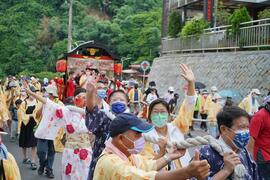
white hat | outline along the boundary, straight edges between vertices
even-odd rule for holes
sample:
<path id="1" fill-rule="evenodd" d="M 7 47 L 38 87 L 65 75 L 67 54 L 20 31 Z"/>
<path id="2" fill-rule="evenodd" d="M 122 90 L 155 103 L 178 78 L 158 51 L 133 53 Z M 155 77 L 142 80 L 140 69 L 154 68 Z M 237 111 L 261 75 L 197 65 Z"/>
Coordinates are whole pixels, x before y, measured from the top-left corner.
<path id="1" fill-rule="evenodd" d="M 211 91 L 215 91 L 214 92 L 218 91 L 218 90 L 216 86 L 212 86 L 211 89 Z"/>
<path id="2" fill-rule="evenodd" d="M 48 83 L 49 82 L 48 78 L 44 78 L 43 81 L 44 83 Z"/>
<path id="3" fill-rule="evenodd" d="M 52 85 L 48 85 L 50 86 L 45 87 L 46 92 L 53 95 L 54 97 L 58 97 L 57 90 L 58 89 L 54 86 Z"/>
<path id="4" fill-rule="evenodd" d="M 168 89 L 168 91 L 173 92 L 174 92 L 174 87 L 170 86 Z"/>
<path id="5" fill-rule="evenodd" d="M 260 95 L 261 94 L 259 90 L 260 89 L 253 89 L 252 88 L 251 93 L 256 93 L 254 94 Z"/>
<path id="6" fill-rule="evenodd" d="M 212 98 L 212 100 L 222 99 L 222 97 L 217 93 L 216 92 Z"/>

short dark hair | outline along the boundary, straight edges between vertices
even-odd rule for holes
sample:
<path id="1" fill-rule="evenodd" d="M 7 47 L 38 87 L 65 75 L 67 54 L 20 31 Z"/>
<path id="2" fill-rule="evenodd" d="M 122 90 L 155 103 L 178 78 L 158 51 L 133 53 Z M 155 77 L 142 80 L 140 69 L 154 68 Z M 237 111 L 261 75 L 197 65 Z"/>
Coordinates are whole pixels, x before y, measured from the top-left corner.
<path id="1" fill-rule="evenodd" d="M 69 74 L 69 76 L 75 73 L 73 72 L 75 71 L 70 71 Z"/>
<path id="2" fill-rule="evenodd" d="M 22 100 L 21 99 L 17 99 L 15 102 L 15 105 L 19 105 L 22 104 Z"/>
<path id="3" fill-rule="evenodd" d="M 82 93 L 86 93 L 86 89 L 82 88 L 77 88 L 74 92 L 74 96 L 75 98 L 78 94 Z"/>
<path id="4" fill-rule="evenodd" d="M 237 106 L 225 106 L 217 115 L 217 122 L 219 131 L 220 133 L 220 126 L 223 125 L 229 128 L 231 128 L 233 125 L 233 121 L 238 118 L 243 117 L 245 117 L 249 119 L 250 121 L 250 117 L 248 113 L 244 110 Z"/>
<path id="5" fill-rule="evenodd" d="M 160 99 L 157 99 L 153 101 L 152 102 L 149 106 L 148 119 L 147 121 L 150 122 L 151 118 L 151 114 L 155 105 L 160 104 L 164 105 L 166 107 L 168 114 L 170 112 L 169 105 L 165 100 L 158 98 Z"/>
<path id="6" fill-rule="evenodd" d="M 124 94 L 125 98 L 126 98 L 127 102 L 129 102 L 129 98 L 125 92 L 123 90 L 119 89 L 118 90 L 114 90 L 109 96 L 108 98 L 109 100 L 110 101 L 112 97 L 115 93 L 120 93 Z"/>

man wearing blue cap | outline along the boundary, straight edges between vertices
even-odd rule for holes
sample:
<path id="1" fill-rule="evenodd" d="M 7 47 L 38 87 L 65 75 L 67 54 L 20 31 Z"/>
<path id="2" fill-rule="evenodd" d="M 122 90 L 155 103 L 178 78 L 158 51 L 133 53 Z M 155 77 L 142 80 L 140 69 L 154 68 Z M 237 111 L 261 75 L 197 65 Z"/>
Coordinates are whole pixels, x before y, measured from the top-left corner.
<path id="1" fill-rule="evenodd" d="M 143 121 L 133 114 L 126 113 L 122 113 L 115 118 L 111 123 L 109 129 L 111 138 L 106 142 L 106 146 L 97 163 L 94 174 L 94 180 L 108 180 L 106 179 L 114 180 L 118 179 L 139 180 L 149 179 L 154 180 L 163 180 L 167 179 L 174 180 L 188 179 L 194 177 L 201 179 L 207 177 L 210 166 L 206 160 L 200 161 L 198 152 L 196 152 L 194 159 L 187 167 L 173 171 L 163 171 L 157 172 L 173 160 L 180 158 L 185 154 L 185 150 L 177 150 L 157 160 L 149 160 L 143 156 L 139 155 L 143 148 L 145 143 L 142 133 L 148 132 L 152 130 L 153 126 Z"/>

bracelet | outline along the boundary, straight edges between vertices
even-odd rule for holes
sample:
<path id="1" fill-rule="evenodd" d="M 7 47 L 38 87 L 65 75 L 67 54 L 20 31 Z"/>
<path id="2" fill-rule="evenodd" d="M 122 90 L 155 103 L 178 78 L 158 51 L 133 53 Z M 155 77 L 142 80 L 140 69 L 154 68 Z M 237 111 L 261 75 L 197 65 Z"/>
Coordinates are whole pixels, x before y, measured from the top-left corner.
<path id="1" fill-rule="evenodd" d="M 167 164 L 168 164 L 172 161 L 166 153 L 163 157 Z"/>

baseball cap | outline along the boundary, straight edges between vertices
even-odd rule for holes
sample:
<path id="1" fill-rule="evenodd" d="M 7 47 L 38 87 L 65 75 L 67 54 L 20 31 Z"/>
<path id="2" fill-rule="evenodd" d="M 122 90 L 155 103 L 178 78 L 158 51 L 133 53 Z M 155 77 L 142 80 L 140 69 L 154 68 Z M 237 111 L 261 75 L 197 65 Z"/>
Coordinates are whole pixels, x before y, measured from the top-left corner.
<path id="1" fill-rule="evenodd" d="M 202 89 L 202 94 L 209 94 L 209 93 L 205 88 L 203 91 Z"/>
<path id="2" fill-rule="evenodd" d="M 152 130 L 154 126 L 140 119 L 136 116 L 134 114 L 128 113 L 123 113 L 119 115 L 111 122 L 109 129 L 110 135 L 112 137 L 118 136 L 117 135 L 125 132 L 128 130 L 132 130 L 141 133 L 146 133 Z"/>
<path id="3" fill-rule="evenodd" d="M 58 97 L 57 90 L 58 89 L 54 86 L 52 85 L 48 85 L 50 86 L 45 87 L 46 92 L 53 95 L 54 97 Z"/>

